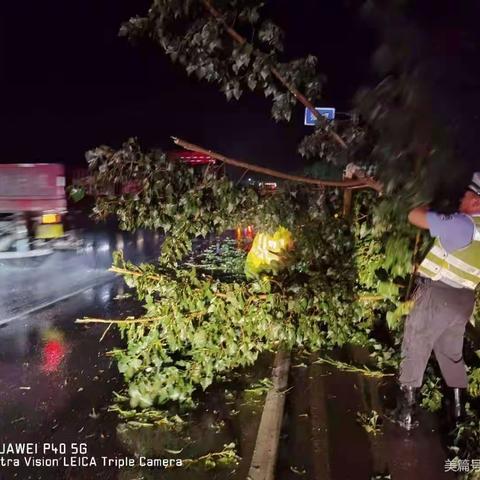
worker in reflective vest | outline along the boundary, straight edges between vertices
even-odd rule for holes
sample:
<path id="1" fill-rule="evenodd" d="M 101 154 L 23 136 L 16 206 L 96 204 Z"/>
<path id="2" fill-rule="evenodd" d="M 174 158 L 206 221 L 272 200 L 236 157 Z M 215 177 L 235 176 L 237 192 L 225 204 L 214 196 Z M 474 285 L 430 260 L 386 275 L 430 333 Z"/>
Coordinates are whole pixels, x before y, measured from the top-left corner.
<path id="1" fill-rule="evenodd" d="M 392 419 L 403 428 L 410 430 L 419 425 L 416 415 L 416 399 L 432 349 L 450 393 L 451 414 L 456 421 L 463 417 L 463 396 L 468 384 L 466 370 L 463 358 L 463 345 L 465 328 L 472 315 L 475 302 L 475 290 L 480 281 L 480 172 L 476 172 L 473 177 L 468 189 L 461 200 L 459 212 L 452 215 L 442 215 L 422 207 L 414 208 L 409 215 L 409 221 L 419 228 L 428 229 L 436 241 L 420 265 L 416 288 L 413 295 L 414 306 L 405 323 L 399 381 L 400 385 L 400 395 Z"/>

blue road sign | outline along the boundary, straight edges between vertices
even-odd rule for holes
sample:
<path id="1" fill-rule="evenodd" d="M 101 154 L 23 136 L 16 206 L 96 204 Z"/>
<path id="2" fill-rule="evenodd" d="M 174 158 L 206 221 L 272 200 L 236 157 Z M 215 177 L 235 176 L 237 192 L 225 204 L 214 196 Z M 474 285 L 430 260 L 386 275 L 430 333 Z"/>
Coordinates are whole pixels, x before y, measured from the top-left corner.
<path id="1" fill-rule="evenodd" d="M 335 117 L 336 108 L 316 108 L 317 113 L 318 112 L 324 117 L 328 120 L 333 120 Z M 315 125 L 317 120 L 316 119 L 310 109 L 306 108 L 305 111 L 305 125 L 309 126 L 313 126 Z"/>

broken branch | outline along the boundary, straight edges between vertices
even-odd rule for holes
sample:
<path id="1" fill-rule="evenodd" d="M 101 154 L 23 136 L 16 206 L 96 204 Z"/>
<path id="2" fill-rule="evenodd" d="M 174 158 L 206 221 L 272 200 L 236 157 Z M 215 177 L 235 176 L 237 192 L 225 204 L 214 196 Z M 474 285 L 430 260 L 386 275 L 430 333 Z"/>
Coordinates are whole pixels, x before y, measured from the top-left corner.
<path id="1" fill-rule="evenodd" d="M 183 140 L 176 137 L 172 137 L 174 143 L 188 150 L 205 154 L 226 164 L 274 177 L 290 181 L 303 183 L 320 186 L 348 188 L 354 187 L 363 188 L 375 188 L 373 183 L 368 182 L 367 178 L 359 180 L 341 180 L 337 181 L 329 180 L 323 180 L 307 177 L 288 174 L 278 171 L 230 158 L 221 154 Z"/>

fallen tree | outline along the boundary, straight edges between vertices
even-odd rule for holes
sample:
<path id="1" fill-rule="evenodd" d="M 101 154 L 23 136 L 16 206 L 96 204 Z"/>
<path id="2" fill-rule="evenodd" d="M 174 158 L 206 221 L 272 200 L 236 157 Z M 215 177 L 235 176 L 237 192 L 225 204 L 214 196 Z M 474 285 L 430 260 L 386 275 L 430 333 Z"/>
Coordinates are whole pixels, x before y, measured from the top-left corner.
<path id="1" fill-rule="evenodd" d="M 399 27 L 392 42 L 388 37 L 382 47 L 391 57 L 382 81 L 375 87 L 359 92 L 357 103 L 364 122 L 345 126 L 320 121 L 314 133 L 302 142 L 299 149 L 306 156 L 344 166 L 353 161 L 367 173 L 365 178 L 329 182 L 295 176 L 252 165 L 177 139 L 177 143 L 244 170 L 252 169 L 280 179 L 278 193 L 266 197 L 250 187 L 237 184 L 212 165 L 197 171 L 170 160 L 160 151 L 144 151 L 131 139 L 118 150 L 102 146 L 88 153 L 89 168 L 98 187 L 134 180 L 141 188 L 135 193 L 97 199 L 94 214 L 100 219 L 114 213 L 119 219 L 122 229 L 146 228 L 161 230 L 167 235 L 157 264 L 133 266 L 117 255 L 114 267 L 145 303 L 145 314 L 140 318 L 116 322 L 127 345 L 114 353 L 127 382 L 129 403 L 135 408 L 160 407 L 172 402 L 193 406 L 196 393 L 241 366 L 253 364 L 260 353 L 282 347 L 325 351 L 350 342 L 368 349 L 379 368 L 397 368 L 401 319 L 408 311 L 414 265 L 422 250 L 421 237 L 409 226 L 405 216 L 409 206 L 431 198 L 440 175 L 432 176 L 432 164 L 444 164 L 452 153 L 431 116 L 410 58 L 394 49 L 409 47 L 409 32 Z M 131 19 L 121 30 L 131 38 L 149 37 L 189 73 L 218 84 L 228 99 L 239 98 L 246 87 L 272 98 L 272 116 L 277 120 L 289 120 L 297 100 L 309 109 L 320 92 L 323 77 L 317 74 L 314 57 L 281 63 L 282 32 L 270 19 L 262 19 L 259 1 L 198 2 L 167 0 L 154 2 L 146 17 Z M 289 255 L 286 268 L 264 273 L 249 281 L 238 268 L 228 280 L 201 262 L 186 262 L 195 240 L 211 233 L 220 234 L 241 224 L 252 224 L 257 231 L 273 232 L 280 226 L 287 228 L 295 238 L 295 249 Z M 353 188 L 366 185 L 378 190 L 383 184 L 383 196 L 364 190 L 355 199 L 351 221 L 342 218 L 338 190 L 319 188 L 327 186 Z M 439 409 L 441 396 L 436 379 L 429 379 L 424 387 L 425 405 Z M 372 331 L 382 321 L 388 325 L 396 350 L 378 341 Z M 377 13 L 382 18 L 397 18 L 397 10 L 386 1 Z M 472 396 L 478 396 L 478 369 L 471 367 Z"/>

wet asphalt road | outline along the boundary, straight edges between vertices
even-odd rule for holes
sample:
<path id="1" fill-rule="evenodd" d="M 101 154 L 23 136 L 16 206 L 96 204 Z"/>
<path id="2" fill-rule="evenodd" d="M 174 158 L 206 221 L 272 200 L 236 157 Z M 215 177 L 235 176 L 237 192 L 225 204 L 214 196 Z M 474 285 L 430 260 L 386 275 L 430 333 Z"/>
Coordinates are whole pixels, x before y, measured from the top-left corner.
<path id="1" fill-rule="evenodd" d="M 115 441 L 115 422 L 112 414 L 106 412 L 112 398 L 112 392 L 121 388 L 118 374 L 107 352 L 120 344 L 115 332 L 110 330 L 100 342 L 105 326 L 75 324 L 75 319 L 90 316 L 105 318 L 121 317 L 137 314 L 142 310 L 128 300 L 113 301 L 115 296 L 123 291 L 122 280 L 113 280 L 85 291 L 45 309 L 4 325 L 0 330 L 0 443 L 24 444 L 30 441 L 40 446 L 45 443 L 56 445 L 86 443 L 89 456 L 116 456 L 122 453 Z M 83 471 L 77 468 L 46 469 L 30 468 L 0 468 L 1 480 L 13 478 L 27 479 L 100 478 L 116 478 L 114 469 L 109 472 Z"/>
<path id="2" fill-rule="evenodd" d="M 142 307 L 131 299 L 114 299 L 126 291 L 121 279 L 114 279 L 35 313 L 8 323 L 0 328 L 0 458 L 23 458 L 19 454 L 2 455 L 1 450 L 7 444 L 23 445 L 30 442 L 42 449 L 45 445 L 66 446 L 67 452 L 79 445 L 85 445 L 87 457 L 95 457 L 97 464 L 93 467 L 65 466 L 47 468 L 0 466 L 0 480 L 20 479 L 25 480 L 141 480 L 242 480 L 246 477 L 262 409 L 262 403 L 245 404 L 241 395 L 227 408 L 222 398 L 224 386 L 218 386 L 207 393 L 204 406 L 200 408 L 186 438 L 155 428 L 126 430 L 115 413 L 107 412 L 115 391 L 119 392 L 123 385 L 115 365 L 107 353 L 122 344 L 115 329 L 108 330 L 104 337 L 106 325 L 92 324 L 76 324 L 74 319 L 86 316 L 98 318 L 123 318 L 141 313 Z M 244 462 L 233 477 L 229 471 L 195 471 L 182 468 L 176 470 L 128 468 L 114 465 L 104 466 L 102 456 L 111 460 L 137 457 L 142 454 L 152 458 L 175 458 L 164 449 L 181 450 L 195 458 L 211 451 L 216 452 L 232 441 L 237 442 Z M 269 362 L 255 366 L 255 374 L 247 374 L 247 385 L 269 375 Z M 72 456 L 50 451 L 46 454 L 33 455 L 38 458 L 63 458 Z"/>
<path id="3" fill-rule="evenodd" d="M 355 373 L 342 372 L 331 366 L 312 363 L 317 355 L 308 358 L 295 358 L 290 374 L 290 390 L 287 400 L 283 442 L 280 446 L 280 457 L 277 467 L 277 478 L 283 480 L 297 480 L 302 477 L 311 480 L 369 480 L 373 479 L 410 480 L 454 480 L 454 473 L 445 473 L 445 460 L 453 457 L 447 453 L 444 436 L 441 432 L 438 416 L 422 410 L 420 416 L 420 428 L 408 433 L 388 421 L 379 420 L 380 432 L 376 435 L 368 434 L 358 422 L 358 413 L 378 412 L 382 416 L 388 407 L 394 407 L 395 386 L 393 377 L 371 378 Z M 334 354 L 341 360 L 361 363 L 367 361 L 368 353 L 348 346 Z"/>
<path id="4" fill-rule="evenodd" d="M 127 259 L 138 261 L 156 257 L 161 240 L 158 234 L 142 231 L 132 234 L 98 229 L 87 231 L 79 235 L 84 241 L 83 247 L 76 251 L 56 251 L 51 255 L 42 259 L 29 259 L 21 261 L 10 261 L 0 262 L 0 324 L 7 323 L 40 308 L 48 306 L 58 301 L 100 284 L 115 277 L 108 270 L 112 261 L 112 251 L 123 250 Z"/>
<path id="5" fill-rule="evenodd" d="M 107 410 L 112 398 L 112 392 L 121 388 L 117 371 L 106 352 L 119 345 L 118 336 L 112 328 L 100 342 L 106 325 L 78 325 L 74 320 L 88 316 L 102 318 L 120 318 L 141 313 L 141 307 L 131 299 L 114 299 L 125 292 L 124 281 L 108 271 L 114 249 L 123 249 L 127 259 L 138 262 L 153 258 L 157 255 L 161 239 L 152 233 L 140 232 L 134 235 L 98 230 L 84 233 L 85 247 L 77 252 L 56 252 L 39 264 L 20 263 L 0 265 L 0 457 L 12 459 L 23 455 L 1 455 L 2 444 L 13 443 L 19 445 L 32 442 L 41 450 L 44 443 L 56 445 L 86 443 L 89 456 L 114 456 L 122 454 L 121 448 L 114 442 L 116 422 Z M 11 479 L 116 478 L 116 469 L 110 469 L 111 473 L 90 471 L 81 473 L 81 468 L 44 469 L 35 467 L 19 468 L 12 465 L 0 465 L 0 480 Z M 36 457 L 45 457 L 40 452 Z"/>
<path id="6" fill-rule="evenodd" d="M 156 452 L 155 457 L 164 456 L 165 435 L 156 430 L 125 431 L 116 414 L 107 411 L 116 393 L 124 387 L 119 373 L 108 352 L 122 345 L 116 328 L 108 329 L 106 324 L 76 324 L 75 319 L 87 317 L 117 319 L 142 314 L 142 307 L 129 292 L 122 279 L 109 272 L 113 250 L 122 249 L 126 258 L 137 263 L 155 259 L 161 246 L 161 237 L 149 232 L 140 232 L 132 235 L 104 230 L 84 233 L 85 248 L 77 252 L 57 252 L 40 264 L 18 264 L 0 265 L 0 480 L 20 479 L 25 480 L 130 480 L 149 479 L 202 480 L 225 479 L 225 474 L 196 473 L 186 470 L 165 473 L 163 469 L 126 469 L 120 462 L 143 451 Z M 251 438 L 241 450 L 251 452 L 260 411 L 251 416 L 243 429 L 236 420 L 228 422 L 228 428 L 221 434 L 210 425 L 213 420 L 211 410 L 205 409 L 193 427 L 201 448 L 215 451 L 235 439 Z M 31 454 L 4 452 L 8 445 L 25 446 L 31 443 L 36 450 Z M 42 462 L 59 459 L 59 466 L 26 465 L 26 457 L 33 457 Z M 84 459 L 96 458 L 96 466 L 81 466 Z M 257 368 L 260 374 L 267 375 L 265 368 Z M 246 413 L 238 406 L 241 420 Z M 174 445 L 180 439 L 168 438 Z M 15 459 L 20 460 L 20 466 L 14 464 Z"/>

